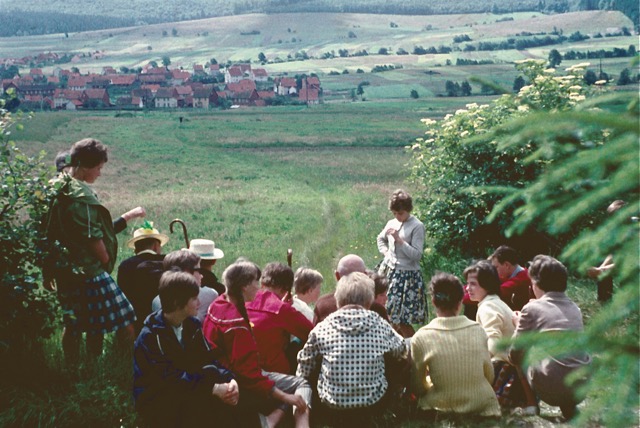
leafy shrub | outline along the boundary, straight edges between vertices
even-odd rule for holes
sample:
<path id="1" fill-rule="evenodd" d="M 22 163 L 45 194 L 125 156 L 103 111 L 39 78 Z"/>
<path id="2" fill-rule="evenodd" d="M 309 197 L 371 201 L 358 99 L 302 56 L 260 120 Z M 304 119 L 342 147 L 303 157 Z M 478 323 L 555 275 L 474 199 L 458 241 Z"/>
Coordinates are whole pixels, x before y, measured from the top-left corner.
<path id="1" fill-rule="evenodd" d="M 41 286 L 41 275 L 40 271 L 46 248 L 41 221 L 47 209 L 47 202 L 52 196 L 53 190 L 47 183 L 53 171 L 43 165 L 44 152 L 34 157 L 25 156 L 10 138 L 10 130 L 20 128 L 11 114 L 4 109 L 0 108 L 0 199 L 0 299 L 2 303 L 3 313 L 0 319 L 0 351 L 20 352 L 26 342 L 33 342 L 38 338 L 49 337 L 55 330 L 58 325 L 57 301 L 54 295 Z M 5 103 L 0 100 L 0 107 Z"/>
<path id="2" fill-rule="evenodd" d="M 423 190 L 422 198 L 417 198 L 416 208 L 425 222 L 427 233 L 433 240 L 434 251 L 447 251 L 451 248 L 459 248 L 462 254 L 482 254 L 504 241 L 504 230 L 510 219 L 508 209 L 490 224 L 484 222 L 500 197 L 479 188 L 490 185 L 495 186 L 510 185 L 523 186 L 537 177 L 542 164 L 534 162 L 525 165 L 523 161 L 533 147 L 519 147 L 503 151 L 497 149 L 497 140 L 481 140 L 492 129 L 510 119 L 524 115 L 531 110 L 544 109 L 567 110 L 584 97 L 587 91 L 582 80 L 583 68 L 572 68 L 567 76 L 555 76 L 552 70 L 544 71 L 544 61 L 526 61 L 516 66 L 532 84 L 523 87 L 517 95 L 503 95 L 489 105 L 471 104 L 438 122 L 428 119 L 422 120 L 427 128 L 424 138 L 417 141 L 412 147 L 412 177 Z M 554 241 L 536 240 L 542 248 L 528 245 L 529 250 L 535 254 L 546 250 Z M 473 144 L 464 143 L 473 137 L 477 141 Z M 528 236 L 538 236 L 533 227 Z"/>

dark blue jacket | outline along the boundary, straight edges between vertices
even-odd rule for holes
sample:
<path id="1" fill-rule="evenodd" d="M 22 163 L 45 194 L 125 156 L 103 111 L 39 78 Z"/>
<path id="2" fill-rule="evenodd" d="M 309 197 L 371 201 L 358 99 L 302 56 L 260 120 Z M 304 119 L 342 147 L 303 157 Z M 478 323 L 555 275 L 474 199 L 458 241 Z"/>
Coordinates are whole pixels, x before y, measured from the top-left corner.
<path id="1" fill-rule="evenodd" d="M 215 383 L 228 383 L 233 377 L 232 373 L 222 366 L 215 360 L 213 352 L 203 336 L 200 322 L 195 318 L 188 318 L 183 321 L 182 344 L 179 343 L 171 326 L 166 323 L 161 310 L 149 314 L 135 343 L 134 356 L 134 382 L 133 393 L 136 409 L 140 410 L 153 408 L 160 403 L 169 403 L 173 402 L 177 405 L 192 393 L 210 394 Z"/>

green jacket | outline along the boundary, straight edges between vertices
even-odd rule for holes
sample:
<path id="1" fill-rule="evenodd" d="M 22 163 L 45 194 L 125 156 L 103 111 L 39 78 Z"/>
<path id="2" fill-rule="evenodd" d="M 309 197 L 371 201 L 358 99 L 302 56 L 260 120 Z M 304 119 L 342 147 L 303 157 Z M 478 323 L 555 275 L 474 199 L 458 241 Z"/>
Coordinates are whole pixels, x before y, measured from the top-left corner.
<path id="1" fill-rule="evenodd" d="M 116 234 L 110 213 L 105 207 L 101 205 L 92 189 L 85 183 L 66 174 L 62 174 L 51 182 L 52 184 L 61 186 L 50 210 L 48 222 L 48 238 L 57 240 L 68 250 L 69 264 L 74 267 L 81 270 L 86 277 L 92 278 L 106 271 L 110 273 L 113 269 L 117 255 L 117 243 Z M 91 239 L 102 239 L 110 259 L 107 266 L 103 266 L 90 249 L 89 243 Z"/>

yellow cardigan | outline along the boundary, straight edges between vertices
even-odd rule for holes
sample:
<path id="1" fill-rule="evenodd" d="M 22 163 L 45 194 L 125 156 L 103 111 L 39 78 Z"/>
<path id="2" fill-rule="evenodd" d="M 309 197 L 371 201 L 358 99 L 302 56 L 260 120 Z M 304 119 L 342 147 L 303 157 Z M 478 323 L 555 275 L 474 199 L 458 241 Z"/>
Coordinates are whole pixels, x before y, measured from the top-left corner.
<path id="1" fill-rule="evenodd" d="M 487 336 L 479 324 L 463 316 L 454 317 L 438 317 L 419 330 L 411 339 L 412 367 L 412 382 L 414 390 L 418 396 L 418 407 L 424 410 L 434 409 L 442 412 L 471 413 L 487 416 L 501 416 L 500 408 L 491 384 L 494 376 L 487 345 Z"/>

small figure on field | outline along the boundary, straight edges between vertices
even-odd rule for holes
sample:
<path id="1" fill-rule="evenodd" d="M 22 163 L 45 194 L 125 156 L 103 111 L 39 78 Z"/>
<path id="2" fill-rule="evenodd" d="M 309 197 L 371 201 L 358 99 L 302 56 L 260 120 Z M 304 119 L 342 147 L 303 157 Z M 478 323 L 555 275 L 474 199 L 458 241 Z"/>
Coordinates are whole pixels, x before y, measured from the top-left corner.
<path id="1" fill-rule="evenodd" d="M 298 355 L 298 364 L 297 375 L 309 379 L 313 377 L 318 365 L 320 370 L 317 386 L 320 403 L 314 410 L 322 422 L 334 426 L 372 426 L 374 419 L 381 416 L 389 402 L 389 390 L 385 372 L 385 356 L 398 360 L 404 358 L 407 352 L 406 342 L 392 327 L 379 316 L 368 309 L 374 300 L 374 287 L 373 280 L 363 273 L 355 272 L 340 278 L 337 285 L 335 296 L 339 309 L 314 327 L 307 342 Z"/>
<path id="2" fill-rule="evenodd" d="M 494 372 L 487 344 L 487 335 L 479 324 L 459 314 L 462 306 L 463 288 L 457 277 L 444 273 L 437 273 L 430 281 L 430 294 L 437 316 L 427 325 L 419 329 L 411 339 L 411 349 L 412 367 L 411 378 L 413 389 L 418 397 L 418 409 L 430 413 L 436 412 L 469 414 L 492 417 L 501 415 L 500 407 L 492 386 Z"/>
<path id="3" fill-rule="evenodd" d="M 200 304 L 196 317 L 201 322 L 203 322 L 210 304 L 218 297 L 218 293 L 214 290 L 207 287 L 203 287 L 201 283 L 202 277 L 200 265 L 201 261 L 200 257 L 195 253 L 189 250 L 184 249 L 171 252 L 164 257 L 163 264 L 164 271 L 175 270 L 186 272 L 195 277 L 197 282 L 200 286 L 198 297 Z M 152 309 L 154 312 L 161 309 L 161 299 L 157 295 L 152 302 Z"/>
<path id="4" fill-rule="evenodd" d="M 52 204 L 47 221 L 47 236 L 52 241 L 58 240 L 69 253 L 56 262 L 51 273 L 56 282 L 60 302 L 65 312 L 62 342 L 64 353 L 68 363 L 75 364 L 78 359 L 82 332 L 86 333 L 87 353 L 94 358 L 102 353 L 104 334 L 115 331 L 119 342 L 130 346 L 135 339 L 133 323 L 135 319 L 134 309 L 119 287 L 110 275 L 116 261 L 118 245 L 115 234 L 125 229 L 128 221 L 145 215 L 145 210 L 141 207 L 134 208 L 113 221 L 109 212 L 100 202 L 90 186 L 100 177 L 102 168 L 107 161 L 107 148 L 98 140 L 88 138 L 76 142 L 70 149 L 70 165 L 60 165 L 63 171 L 52 183 L 59 188 L 57 196 Z M 63 170 L 69 166 L 69 174 Z"/>
<path id="5" fill-rule="evenodd" d="M 153 223 L 145 221 L 144 225 L 134 231 L 133 238 L 127 242 L 127 246 L 135 250 L 135 255 L 125 260 L 119 265 L 117 277 L 119 286 L 125 294 L 135 310 L 137 320 L 134 324 L 136 337 L 140 331 L 146 318 L 152 312 L 152 301 L 158 294 L 158 286 L 163 270 L 163 260 L 165 256 L 161 254 L 161 249 L 169 240 L 168 236 L 160 233 L 157 229 L 153 228 Z"/>
<path id="6" fill-rule="evenodd" d="M 427 318 L 427 309 L 425 297 L 425 287 L 421 272 L 420 263 L 424 249 L 425 233 L 424 225 L 411 213 L 413 205 L 411 196 L 403 190 L 399 189 L 392 194 L 389 200 L 389 208 L 395 217 L 389 221 L 377 237 L 377 244 L 379 252 L 384 256 L 380 269 L 385 272 L 390 282 L 386 309 L 392 322 L 404 337 L 412 337 L 414 330 L 411 324 L 423 324 Z"/>
<path id="7" fill-rule="evenodd" d="M 200 287 L 196 279 L 187 272 L 169 271 L 163 274 L 160 280 L 159 293 L 163 309 L 149 315 L 135 343 L 134 358 L 134 397 L 136 409 L 150 427 L 195 427 L 215 420 L 215 426 L 230 427 L 239 426 L 240 410 L 236 410 L 239 399 L 239 388 L 232 373 L 223 367 L 215 360 L 213 352 L 204 339 L 200 323 L 195 317 L 199 307 L 198 294 Z"/>
<path id="8" fill-rule="evenodd" d="M 583 328 L 582 314 L 578 307 L 566 294 L 568 273 L 565 266 L 553 257 L 538 254 L 532 261 L 529 271 L 536 300 L 532 300 L 524 306 L 518 318 L 514 338 L 517 338 L 529 332 L 537 332 L 551 334 L 558 334 L 563 331 L 581 332 Z M 576 394 L 576 389 L 584 380 L 577 381 L 571 386 L 567 386 L 567 377 L 574 371 L 591 363 L 591 357 L 582 351 L 560 357 L 549 356 L 530 366 L 525 374 L 539 399 L 553 406 L 559 406 L 565 419 L 572 419 L 577 413 L 577 405 L 581 400 Z M 509 356 L 513 364 L 521 364 L 526 350 L 515 347 L 511 349 Z"/>

